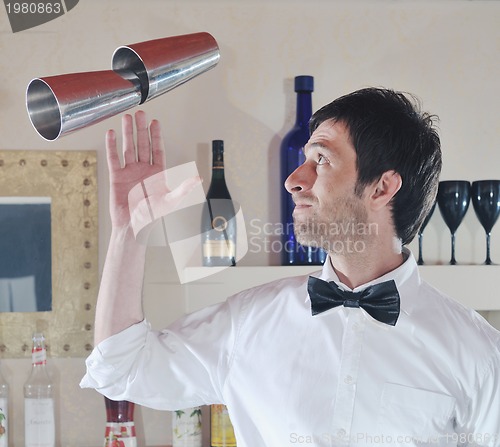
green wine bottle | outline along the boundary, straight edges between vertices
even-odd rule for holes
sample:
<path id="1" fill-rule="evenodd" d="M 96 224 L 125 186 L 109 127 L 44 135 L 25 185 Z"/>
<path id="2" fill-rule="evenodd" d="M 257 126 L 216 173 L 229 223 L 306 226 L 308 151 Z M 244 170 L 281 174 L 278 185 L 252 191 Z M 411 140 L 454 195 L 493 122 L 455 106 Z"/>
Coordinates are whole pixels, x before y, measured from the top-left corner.
<path id="1" fill-rule="evenodd" d="M 212 140 L 212 151 L 213 155 L 212 164 L 212 175 L 211 182 L 206 197 L 206 203 L 203 210 L 202 219 L 202 245 L 203 265 L 208 266 L 232 266 L 236 265 L 236 229 L 235 208 L 225 181 L 224 166 L 224 142 L 221 140 Z"/>

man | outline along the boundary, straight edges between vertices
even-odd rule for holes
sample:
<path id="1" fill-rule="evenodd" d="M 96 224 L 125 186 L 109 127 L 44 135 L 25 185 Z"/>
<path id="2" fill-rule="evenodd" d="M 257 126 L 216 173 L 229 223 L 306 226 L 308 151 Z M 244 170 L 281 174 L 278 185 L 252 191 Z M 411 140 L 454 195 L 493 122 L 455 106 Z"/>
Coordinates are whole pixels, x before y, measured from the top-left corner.
<path id="1" fill-rule="evenodd" d="M 136 243 L 131 232 L 126 198 L 128 190 L 141 179 L 162 170 L 160 128 L 156 121 L 151 122 L 152 165 L 146 119 L 142 112 L 136 113 L 138 161 L 135 161 L 131 117 L 124 117 L 124 169 L 118 163 L 114 132 L 108 132 L 107 141 L 111 182 L 111 214 L 113 230 L 98 300 L 95 333 L 97 347 L 87 361 L 88 373 L 81 383 L 115 399 L 126 399 L 158 409 L 175 409 L 213 403 L 227 404 L 240 447 L 279 447 L 301 444 L 318 446 L 429 445 L 500 445 L 500 334 L 475 313 L 441 294 L 420 279 L 415 259 L 404 246 L 412 240 L 435 199 L 441 163 L 440 143 L 431 116 L 419 112 L 407 96 L 390 90 L 369 88 L 341 97 L 316 112 L 311 121 L 311 137 L 305 148 L 305 161 L 285 182 L 296 204 L 294 212 L 295 231 L 301 243 L 323 246 L 329 255 L 322 270 L 312 277 L 287 278 L 245 291 L 223 302 L 182 318 L 160 333 L 151 331 L 141 310 L 141 292 L 145 248 Z M 192 180 L 166 199 L 172 206 L 197 180 Z"/>

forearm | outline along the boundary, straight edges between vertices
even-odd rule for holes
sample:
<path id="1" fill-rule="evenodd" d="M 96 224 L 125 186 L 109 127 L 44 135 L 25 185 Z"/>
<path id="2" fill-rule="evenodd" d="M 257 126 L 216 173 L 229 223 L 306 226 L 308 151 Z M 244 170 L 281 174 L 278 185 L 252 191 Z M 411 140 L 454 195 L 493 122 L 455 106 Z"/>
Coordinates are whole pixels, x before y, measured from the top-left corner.
<path id="1" fill-rule="evenodd" d="M 136 242 L 131 227 L 113 229 L 111 236 L 103 272 L 97 301 L 95 321 L 94 340 L 95 345 L 107 338 L 143 320 L 142 293 L 144 273 L 146 246 Z"/>
<path id="2" fill-rule="evenodd" d="M 79 385 L 85 388 L 92 388 L 114 400 L 129 400 L 135 403 L 160 410 L 172 410 L 217 402 L 221 402 L 222 388 L 226 380 L 235 343 L 236 328 L 242 327 L 232 318 L 238 318 L 241 300 L 236 300 L 231 306 L 226 302 L 206 307 L 181 318 L 162 331 L 153 330 L 146 321 L 132 326 L 100 344 L 99 348 L 94 350 L 86 361 L 87 373 Z M 203 328 L 203 336 L 200 336 L 200 328 Z"/>

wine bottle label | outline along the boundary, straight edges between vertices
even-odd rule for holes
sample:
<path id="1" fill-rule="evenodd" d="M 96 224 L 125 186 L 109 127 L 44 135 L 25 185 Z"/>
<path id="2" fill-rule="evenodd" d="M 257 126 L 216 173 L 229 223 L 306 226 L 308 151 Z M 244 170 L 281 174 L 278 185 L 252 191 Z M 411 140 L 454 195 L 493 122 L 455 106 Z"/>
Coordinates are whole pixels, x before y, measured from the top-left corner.
<path id="1" fill-rule="evenodd" d="M 236 247 L 234 242 L 229 240 L 206 240 L 203 245 L 203 256 L 207 258 L 211 258 L 215 257 L 222 258 L 234 258 L 236 251 Z"/>
<path id="2" fill-rule="evenodd" d="M 55 443 L 55 431 L 54 408 L 54 402 L 52 398 L 45 398 L 37 399 L 25 398 L 25 447 L 54 447 Z"/>
<path id="3" fill-rule="evenodd" d="M 228 413 L 226 405 L 216 404 L 218 405 L 211 405 L 211 447 L 236 447 L 236 441 L 233 428 Z"/>
<path id="4" fill-rule="evenodd" d="M 108 422 L 106 426 L 104 443 L 104 447 L 136 447 L 137 445 L 135 426 L 135 422 L 126 422 L 118 423 Z"/>
<path id="5" fill-rule="evenodd" d="M 7 398 L 0 398 L 0 447 L 8 447 L 8 403 Z"/>
<path id="6" fill-rule="evenodd" d="M 202 447 L 202 416 L 200 407 L 196 407 L 188 409 L 175 411 L 172 416 L 172 447 Z"/>
<path id="7" fill-rule="evenodd" d="M 41 365 L 46 363 L 46 350 L 42 348 L 38 347 L 39 348 L 34 348 L 32 351 L 32 363 L 35 365 Z"/>

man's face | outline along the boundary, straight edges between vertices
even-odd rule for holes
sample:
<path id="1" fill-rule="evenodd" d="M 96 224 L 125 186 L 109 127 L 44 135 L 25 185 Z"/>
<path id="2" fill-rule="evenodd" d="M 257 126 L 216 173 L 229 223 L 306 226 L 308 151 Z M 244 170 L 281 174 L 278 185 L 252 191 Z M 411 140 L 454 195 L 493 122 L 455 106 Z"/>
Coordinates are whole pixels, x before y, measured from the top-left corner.
<path id="1" fill-rule="evenodd" d="M 296 204 L 293 214 L 295 235 L 301 244 L 311 246 L 320 246 L 330 253 L 345 254 L 355 251 L 356 241 L 364 241 L 369 235 L 368 217 L 364 196 L 360 197 L 354 193 L 357 179 L 356 154 L 345 125 L 339 122 L 325 121 L 314 131 L 304 149 L 306 161 L 294 171 L 285 182 L 285 186 Z M 356 248 L 363 246 L 359 242 Z"/>

